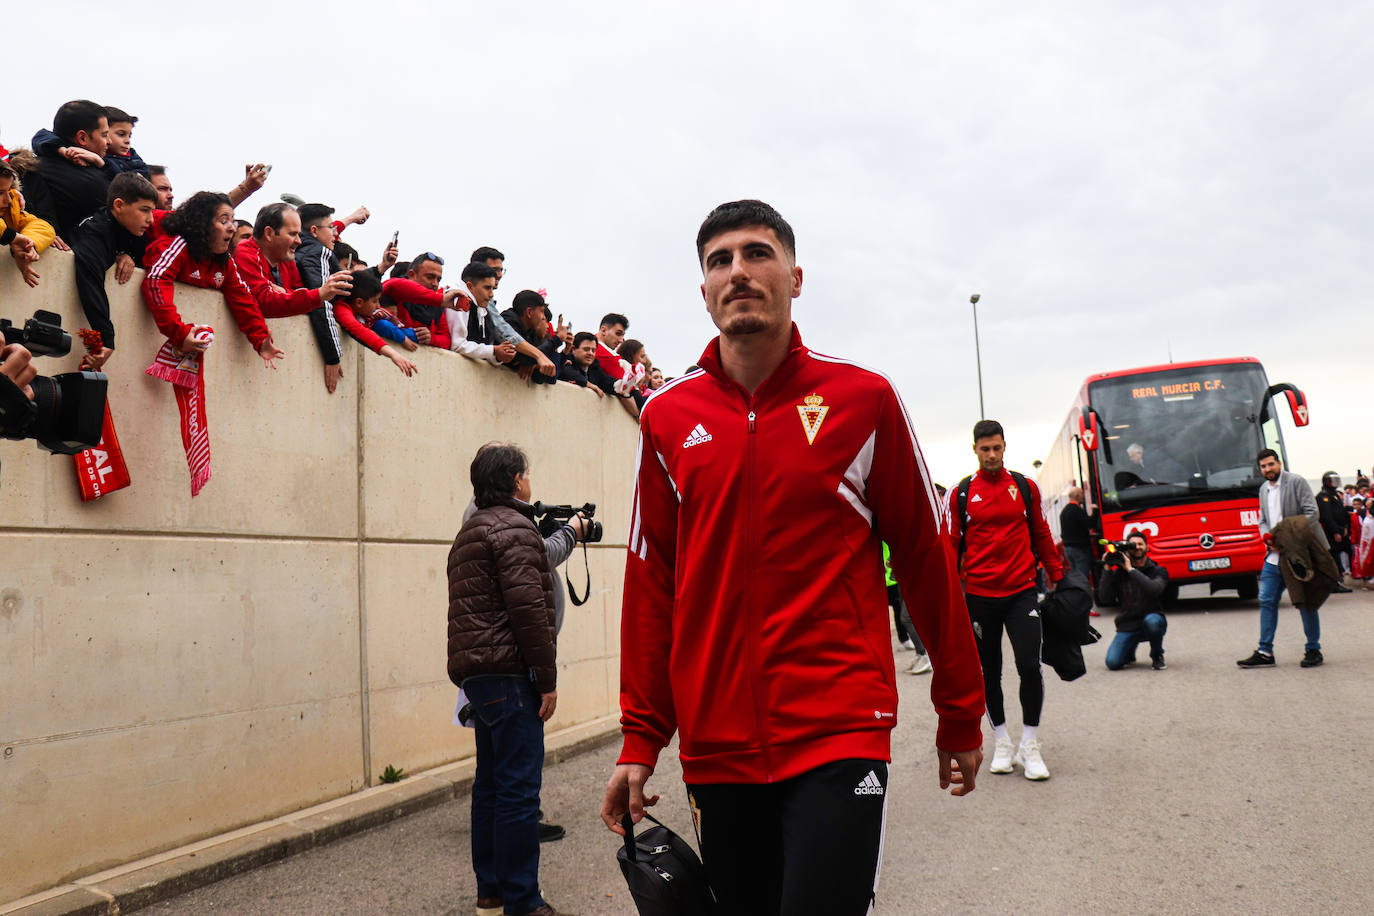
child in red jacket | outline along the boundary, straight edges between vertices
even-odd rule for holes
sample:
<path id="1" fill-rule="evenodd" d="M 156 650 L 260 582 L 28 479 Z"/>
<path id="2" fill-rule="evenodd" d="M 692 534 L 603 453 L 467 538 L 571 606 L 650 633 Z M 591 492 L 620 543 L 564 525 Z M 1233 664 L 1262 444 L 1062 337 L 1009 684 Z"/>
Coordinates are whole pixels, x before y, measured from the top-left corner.
<path id="1" fill-rule="evenodd" d="M 384 317 L 389 314 L 380 309 L 379 301 L 382 291 L 382 283 L 375 273 L 368 269 L 360 269 L 352 272 L 353 282 L 349 300 L 336 300 L 333 306 L 336 319 L 349 335 L 375 352 L 388 358 L 408 377 L 418 371 L 416 366 L 371 329 L 372 324 L 381 320 L 377 313 Z M 415 349 L 417 345 L 406 339 L 403 343 L 409 349 Z"/>

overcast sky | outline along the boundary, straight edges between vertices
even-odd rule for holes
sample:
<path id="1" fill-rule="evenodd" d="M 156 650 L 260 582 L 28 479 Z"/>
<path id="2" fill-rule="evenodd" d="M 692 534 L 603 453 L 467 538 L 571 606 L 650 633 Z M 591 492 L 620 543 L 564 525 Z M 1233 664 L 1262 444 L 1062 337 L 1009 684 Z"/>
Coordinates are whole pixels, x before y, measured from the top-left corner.
<path id="1" fill-rule="evenodd" d="M 144 3 L 113 14 L 109 4 L 67 0 L 60 9 L 21 5 L 7 12 L 7 33 L 29 41 L 0 108 L 0 144 L 19 147 L 69 98 L 89 97 L 140 116 L 133 145 L 147 161 L 168 164 L 178 197 L 236 184 L 248 160 L 274 164 L 268 186 L 239 209 L 244 219 L 285 190 L 347 210 L 365 202 L 374 219 L 344 235 L 372 262 L 397 228 L 404 258 L 427 248 L 448 257 L 452 274 L 475 246 L 492 243 L 508 255 L 503 302 L 521 288 L 548 287 L 552 308 L 590 331 L 604 311 L 624 311 L 655 363 L 674 375 L 695 360 L 714 331 L 701 301 L 693 237 L 714 204 L 746 196 L 769 200 L 794 226 L 806 282 L 793 312 L 810 347 L 882 369 L 899 384 L 936 479 L 949 483 L 974 468 L 968 432 L 979 411 L 969 293 L 978 292 L 986 411 L 1008 428 L 1009 464 L 1027 470 L 1044 453 L 1089 373 L 1176 361 L 1248 354 L 1308 393 L 1314 421 L 1306 430 L 1285 426 L 1292 468 L 1307 477 L 1374 464 L 1370 405 L 1374 98 L 1372 4 L 1208 3 L 855 3 L 358 3 L 342 0 L 320 5 Z"/>

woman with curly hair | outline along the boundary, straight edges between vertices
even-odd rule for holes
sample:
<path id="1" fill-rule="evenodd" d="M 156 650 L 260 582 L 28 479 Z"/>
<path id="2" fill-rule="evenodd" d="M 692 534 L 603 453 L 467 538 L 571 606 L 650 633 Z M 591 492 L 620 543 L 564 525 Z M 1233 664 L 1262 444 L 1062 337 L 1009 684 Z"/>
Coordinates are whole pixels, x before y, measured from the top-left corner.
<path id="1" fill-rule="evenodd" d="M 142 285 L 142 292 L 160 330 L 180 352 L 203 351 L 210 346 L 209 327 L 184 323 L 176 308 L 174 298 L 175 281 L 222 292 L 238 326 L 270 368 L 275 367 L 273 361 L 285 354 L 272 343 L 270 333 L 257 304 L 238 272 L 228 250 L 236 227 L 230 197 L 217 192 L 202 191 L 193 195 L 163 219 L 154 232 L 164 238 L 150 246 L 147 258 L 148 269 Z"/>

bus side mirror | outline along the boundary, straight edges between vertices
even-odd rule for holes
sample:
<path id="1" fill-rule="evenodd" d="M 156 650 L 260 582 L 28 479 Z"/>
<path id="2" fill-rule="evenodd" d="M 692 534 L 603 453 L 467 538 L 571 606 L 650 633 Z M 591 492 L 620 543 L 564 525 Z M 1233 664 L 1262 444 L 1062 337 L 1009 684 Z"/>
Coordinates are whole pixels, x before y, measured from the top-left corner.
<path id="1" fill-rule="evenodd" d="M 1304 427 L 1310 424 L 1310 415 L 1305 394 L 1299 389 L 1288 383 L 1280 383 L 1270 386 L 1267 392 L 1267 397 L 1272 398 L 1282 391 L 1286 397 L 1295 427 Z"/>
<path id="2" fill-rule="evenodd" d="M 1078 429 L 1079 437 L 1085 449 L 1091 452 L 1096 452 L 1100 446 L 1100 433 L 1097 414 L 1091 408 L 1085 407 L 1081 411 L 1078 420 Z"/>

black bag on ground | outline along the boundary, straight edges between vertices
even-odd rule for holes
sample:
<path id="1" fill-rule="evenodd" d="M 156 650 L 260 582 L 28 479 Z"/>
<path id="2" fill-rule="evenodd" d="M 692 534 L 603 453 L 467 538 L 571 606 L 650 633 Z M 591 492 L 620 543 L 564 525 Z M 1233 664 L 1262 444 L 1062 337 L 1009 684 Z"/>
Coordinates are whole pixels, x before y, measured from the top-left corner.
<path id="1" fill-rule="evenodd" d="M 689 844 L 647 812 L 644 816 L 655 825 L 635 837 L 633 823 L 627 813 L 622 820 L 625 833 L 624 846 L 617 851 L 617 858 L 640 916 L 707 916 L 716 912 L 703 865 Z"/>

